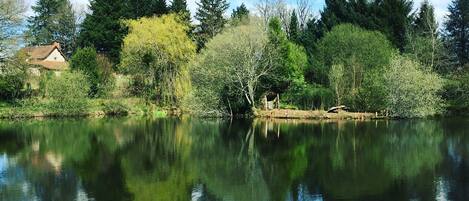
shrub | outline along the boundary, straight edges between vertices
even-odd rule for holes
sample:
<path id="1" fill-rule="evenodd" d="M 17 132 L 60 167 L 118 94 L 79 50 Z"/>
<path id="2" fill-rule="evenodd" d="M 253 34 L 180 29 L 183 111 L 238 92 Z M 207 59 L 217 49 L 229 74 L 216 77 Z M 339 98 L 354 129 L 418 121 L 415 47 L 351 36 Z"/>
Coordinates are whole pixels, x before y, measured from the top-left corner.
<path id="1" fill-rule="evenodd" d="M 7 101 L 12 101 L 22 97 L 25 84 L 27 78 L 26 73 L 27 64 L 25 62 L 25 55 L 21 52 L 13 58 L 4 63 L 0 63 L 0 100 Z"/>
<path id="2" fill-rule="evenodd" d="M 405 57 L 399 56 L 395 56 L 392 60 L 389 69 L 386 69 L 384 76 L 387 92 L 388 108 L 392 116 L 405 118 L 430 116 L 440 113 L 443 108 L 443 101 L 439 95 L 443 87 L 443 80 L 435 73 L 423 71 L 419 63 Z"/>
<path id="3" fill-rule="evenodd" d="M 114 82 L 112 74 L 112 64 L 109 59 L 102 55 L 98 55 L 95 49 L 90 47 L 85 47 L 77 50 L 70 60 L 70 66 L 72 70 L 82 72 L 86 77 L 90 85 L 90 89 L 88 93 L 89 97 L 103 97 L 109 94 L 112 89 L 114 85 Z"/>
<path id="4" fill-rule="evenodd" d="M 283 97 L 281 97 L 282 102 L 286 102 L 290 105 L 293 105 L 300 109 L 304 109 L 308 110 L 315 109 L 323 109 L 329 107 L 333 104 L 333 92 L 328 88 L 324 87 L 320 85 L 313 85 L 302 82 L 300 83 L 294 82 L 287 92 L 283 94 Z"/>
<path id="5" fill-rule="evenodd" d="M 78 72 L 64 72 L 59 75 L 55 76 L 51 76 L 46 82 L 46 98 L 51 100 L 50 106 L 52 110 L 60 111 L 81 112 L 85 111 L 88 104 L 87 98 L 90 87 L 88 81 L 84 75 Z"/>
<path id="6" fill-rule="evenodd" d="M 117 101 L 113 101 L 111 102 L 105 103 L 103 104 L 103 108 L 104 112 L 108 115 L 114 115 L 123 116 L 128 115 L 129 111 L 129 108 L 125 105 Z"/>

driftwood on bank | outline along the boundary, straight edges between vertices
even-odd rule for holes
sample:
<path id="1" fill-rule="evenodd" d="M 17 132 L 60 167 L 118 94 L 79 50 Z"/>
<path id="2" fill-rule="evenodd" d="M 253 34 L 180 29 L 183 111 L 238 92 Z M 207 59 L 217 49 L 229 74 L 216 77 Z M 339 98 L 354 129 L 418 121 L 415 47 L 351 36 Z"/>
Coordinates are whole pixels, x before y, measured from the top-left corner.
<path id="1" fill-rule="evenodd" d="M 337 113 L 341 111 L 348 111 L 349 109 L 349 108 L 343 105 L 339 106 L 338 106 L 330 108 L 327 112 L 328 113 Z"/>

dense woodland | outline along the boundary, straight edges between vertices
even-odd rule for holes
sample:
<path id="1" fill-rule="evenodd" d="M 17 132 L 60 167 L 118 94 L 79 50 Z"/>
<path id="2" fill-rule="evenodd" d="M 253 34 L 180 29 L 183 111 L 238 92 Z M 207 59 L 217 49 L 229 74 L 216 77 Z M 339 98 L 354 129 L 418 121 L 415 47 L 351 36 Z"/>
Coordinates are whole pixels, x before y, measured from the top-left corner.
<path id="1" fill-rule="evenodd" d="M 141 98 L 160 107 L 177 108 L 194 114 L 216 116 L 250 113 L 261 107 L 263 96 L 280 95 L 282 108 L 310 110 L 345 105 L 358 112 L 377 112 L 397 117 L 423 117 L 443 114 L 447 115 L 466 114 L 469 110 L 469 0 L 452 0 L 448 8 L 449 13 L 440 24 L 436 20 L 434 7 L 426 0 L 416 7 L 412 0 L 327 0 L 319 15 L 314 16 L 308 0 L 300 0 L 292 7 L 282 0 L 257 0 L 254 8 L 248 9 L 243 3 L 230 12 L 227 0 L 199 0 L 196 16 L 191 16 L 185 0 L 113 0 L 91 0 L 89 10 L 86 14 L 77 13 L 69 0 L 38 0 L 33 7 L 34 15 L 24 18 L 24 4 L 17 0 L 0 0 L 0 99 L 8 105 L 22 105 L 43 102 L 56 108 L 84 110 L 88 102 L 98 99 L 113 99 L 129 97 Z M 43 75 L 39 89 L 34 91 L 28 88 L 28 76 L 25 55 L 16 51 L 18 44 L 29 45 L 49 44 L 58 41 L 69 58 L 71 70 L 59 76 Z M 116 87 L 123 77 L 127 78 L 125 87 Z M 114 92 L 117 88 L 122 91 L 118 97 Z"/>

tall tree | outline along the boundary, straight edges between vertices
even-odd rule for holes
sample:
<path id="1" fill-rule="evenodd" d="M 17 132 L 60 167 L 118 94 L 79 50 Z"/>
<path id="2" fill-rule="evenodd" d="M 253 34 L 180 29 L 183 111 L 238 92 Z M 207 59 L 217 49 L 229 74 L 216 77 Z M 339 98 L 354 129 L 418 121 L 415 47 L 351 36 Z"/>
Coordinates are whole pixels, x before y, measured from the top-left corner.
<path id="1" fill-rule="evenodd" d="M 171 12 L 177 13 L 177 14 L 181 16 L 184 21 L 189 25 L 190 25 L 191 19 L 190 12 L 187 7 L 187 1 L 185 0 L 173 0 L 170 7 Z"/>
<path id="2" fill-rule="evenodd" d="M 469 0 L 453 0 L 449 7 L 448 6 L 449 12 L 448 19 L 445 24 L 445 28 L 447 33 L 448 45 L 456 54 L 459 66 L 463 66 L 469 63 Z"/>
<path id="3" fill-rule="evenodd" d="M 128 17 L 136 19 L 144 16 L 149 17 L 156 15 L 158 16 L 161 15 L 168 13 L 168 8 L 165 0 L 129 0 L 127 1 L 128 9 L 127 13 Z"/>
<path id="4" fill-rule="evenodd" d="M 125 19 L 126 15 L 126 0 L 114 0 L 111 5 L 108 0 L 93 0 L 90 2 L 91 8 L 90 6 L 91 14 L 87 15 L 82 25 L 82 29 L 78 39 L 79 46 L 83 47 L 92 46 L 96 48 L 97 52 L 105 54 L 116 64 L 119 60 L 119 54 L 123 38 L 127 32 L 126 28 L 122 27 L 120 23 L 120 19 Z"/>
<path id="5" fill-rule="evenodd" d="M 200 23 L 197 30 L 198 38 L 198 49 L 202 48 L 207 41 L 212 38 L 217 34 L 221 32 L 226 22 L 226 20 L 223 15 L 227 9 L 228 9 L 229 5 L 226 0 L 201 0 L 198 4 L 197 2 L 198 7 L 197 12 L 195 17 Z"/>
<path id="6" fill-rule="evenodd" d="M 243 3 L 235 9 L 233 9 L 233 11 L 231 15 L 232 20 L 239 21 L 243 21 L 241 20 L 248 19 L 249 17 L 249 11 L 244 3 Z"/>
<path id="7" fill-rule="evenodd" d="M 378 18 L 380 26 L 379 30 L 386 34 L 392 43 L 398 48 L 403 51 L 406 44 L 406 35 L 408 32 L 408 28 L 411 22 L 412 1 L 408 0 L 378 0 L 375 2 L 376 8 L 376 15 L 379 19 Z"/>
<path id="8" fill-rule="evenodd" d="M 295 10 L 293 10 L 291 15 L 289 28 L 288 32 L 289 31 L 288 35 L 290 40 L 296 43 L 298 43 L 299 39 L 299 34 L 300 30 L 299 29 L 298 18 Z"/>
<path id="9" fill-rule="evenodd" d="M 420 6 L 419 10 L 414 19 L 412 24 L 413 32 L 418 35 L 424 36 L 431 37 L 432 34 L 437 32 L 438 25 L 437 24 L 434 13 L 434 7 L 430 4 L 428 0 L 424 0 Z"/>
<path id="10" fill-rule="evenodd" d="M 75 14 L 69 0 L 40 0 L 31 8 L 35 14 L 28 19 L 28 40 L 31 45 L 38 45 L 49 44 L 55 41 L 59 42 L 65 48 L 63 52 L 70 53 L 73 47 L 76 33 L 76 25 Z"/>
<path id="11" fill-rule="evenodd" d="M 4 62 L 8 56 L 10 56 L 12 52 L 11 49 L 12 43 L 14 43 L 15 39 L 18 35 L 14 29 L 19 26 L 22 20 L 22 15 L 25 11 L 24 2 L 16 0 L 0 0 L 0 64 Z"/>

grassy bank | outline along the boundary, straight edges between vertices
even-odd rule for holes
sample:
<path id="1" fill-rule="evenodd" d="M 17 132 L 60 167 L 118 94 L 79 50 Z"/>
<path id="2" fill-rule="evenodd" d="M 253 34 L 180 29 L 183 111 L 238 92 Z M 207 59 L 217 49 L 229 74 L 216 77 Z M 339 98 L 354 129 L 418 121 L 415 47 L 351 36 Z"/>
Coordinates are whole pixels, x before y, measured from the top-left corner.
<path id="1" fill-rule="evenodd" d="M 385 117 L 378 116 L 374 113 L 357 113 L 347 112 L 331 113 L 327 113 L 327 111 L 319 110 L 308 111 L 300 110 L 276 109 L 278 110 L 258 110 L 254 112 L 254 116 L 258 118 L 286 119 L 344 119 L 384 119 Z"/>
<path id="2" fill-rule="evenodd" d="M 116 116 L 126 116 L 130 115 L 145 116 L 145 115 L 163 117 L 168 115 L 168 109 L 162 108 L 138 98 L 127 98 L 123 99 L 91 99 L 87 101 L 85 109 L 77 109 L 73 108 L 67 109 L 58 109 L 52 106 L 48 100 L 29 100 L 25 102 L 17 103 L 0 103 L 0 119 L 36 118 L 61 117 L 93 117 Z"/>

